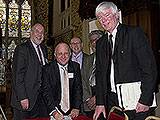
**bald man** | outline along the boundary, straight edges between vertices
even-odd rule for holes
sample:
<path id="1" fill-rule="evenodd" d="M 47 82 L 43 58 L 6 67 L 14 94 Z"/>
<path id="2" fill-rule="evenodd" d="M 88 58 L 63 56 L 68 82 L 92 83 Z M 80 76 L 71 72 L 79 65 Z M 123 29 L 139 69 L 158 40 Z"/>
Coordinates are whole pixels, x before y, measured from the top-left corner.
<path id="1" fill-rule="evenodd" d="M 70 60 L 71 52 L 71 51 L 67 43 L 63 42 L 60 42 L 55 48 L 54 56 L 55 54 L 55 60 L 51 63 L 45 67 L 43 78 L 44 82 L 45 80 L 44 84 L 47 84 L 47 88 L 46 86 L 44 90 L 46 92 L 46 96 L 47 102 L 49 106 L 50 113 L 53 115 L 56 120 L 61 120 L 66 116 L 73 118 L 77 117 L 79 115 L 80 105 L 82 102 L 82 90 L 81 75 L 80 68 L 79 64 Z M 64 72 L 67 72 L 68 80 L 67 78 L 68 82 L 64 85 L 66 79 L 65 78 Z M 68 100 L 68 109 L 64 109 L 64 104 Z M 64 100 L 66 97 L 68 95 L 70 97 L 66 100 Z M 63 94 L 67 91 L 67 95 Z"/>

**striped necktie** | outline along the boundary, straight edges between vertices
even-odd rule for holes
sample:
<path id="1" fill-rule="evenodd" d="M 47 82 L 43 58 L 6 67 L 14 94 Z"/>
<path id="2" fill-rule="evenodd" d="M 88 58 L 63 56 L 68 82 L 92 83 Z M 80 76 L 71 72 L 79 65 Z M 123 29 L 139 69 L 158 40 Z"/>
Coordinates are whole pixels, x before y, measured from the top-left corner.
<path id="1" fill-rule="evenodd" d="M 37 49 L 39 57 L 40 64 L 43 65 L 42 56 L 40 49 L 40 45 L 37 45 Z"/>

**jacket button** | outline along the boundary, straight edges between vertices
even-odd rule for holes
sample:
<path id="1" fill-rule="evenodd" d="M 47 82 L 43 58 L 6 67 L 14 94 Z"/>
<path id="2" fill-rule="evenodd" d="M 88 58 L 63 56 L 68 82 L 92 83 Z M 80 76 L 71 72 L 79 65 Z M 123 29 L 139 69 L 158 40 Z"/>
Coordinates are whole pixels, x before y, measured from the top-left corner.
<path id="1" fill-rule="evenodd" d="M 124 52 L 122 49 L 121 53 L 123 54 Z"/>

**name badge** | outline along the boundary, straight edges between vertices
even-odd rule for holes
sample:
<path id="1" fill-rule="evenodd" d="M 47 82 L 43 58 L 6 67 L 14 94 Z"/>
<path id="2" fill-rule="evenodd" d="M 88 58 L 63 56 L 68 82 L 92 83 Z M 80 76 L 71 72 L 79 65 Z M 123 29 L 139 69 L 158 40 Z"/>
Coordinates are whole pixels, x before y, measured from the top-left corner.
<path id="1" fill-rule="evenodd" d="M 74 76 L 74 74 L 72 73 L 68 73 L 68 77 L 71 78 L 75 77 Z"/>

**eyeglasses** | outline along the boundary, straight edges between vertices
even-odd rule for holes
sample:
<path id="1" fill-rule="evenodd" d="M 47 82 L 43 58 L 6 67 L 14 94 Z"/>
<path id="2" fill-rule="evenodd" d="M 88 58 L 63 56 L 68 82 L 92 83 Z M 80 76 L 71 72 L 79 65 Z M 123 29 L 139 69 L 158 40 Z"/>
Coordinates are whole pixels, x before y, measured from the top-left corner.
<path id="1" fill-rule="evenodd" d="M 73 42 L 69 44 L 75 45 L 80 44 L 81 44 L 81 42 Z"/>
<path id="2" fill-rule="evenodd" d="M 111 13 L 107 13 L 103 14 L 105 13 L 99 13 L 101 14 L 97 15 L 97 19 L 101 20 L 111 18 L 115 16 L 115 14 Z"/>
<path id="3" fill-rule="evenodd" d="M 61 53 L 56 53 L 56 56 L 60 57 L 63 56 L 69 56 L 71 54 L 68 52 L 63 53 L 59 52 Z"/>

